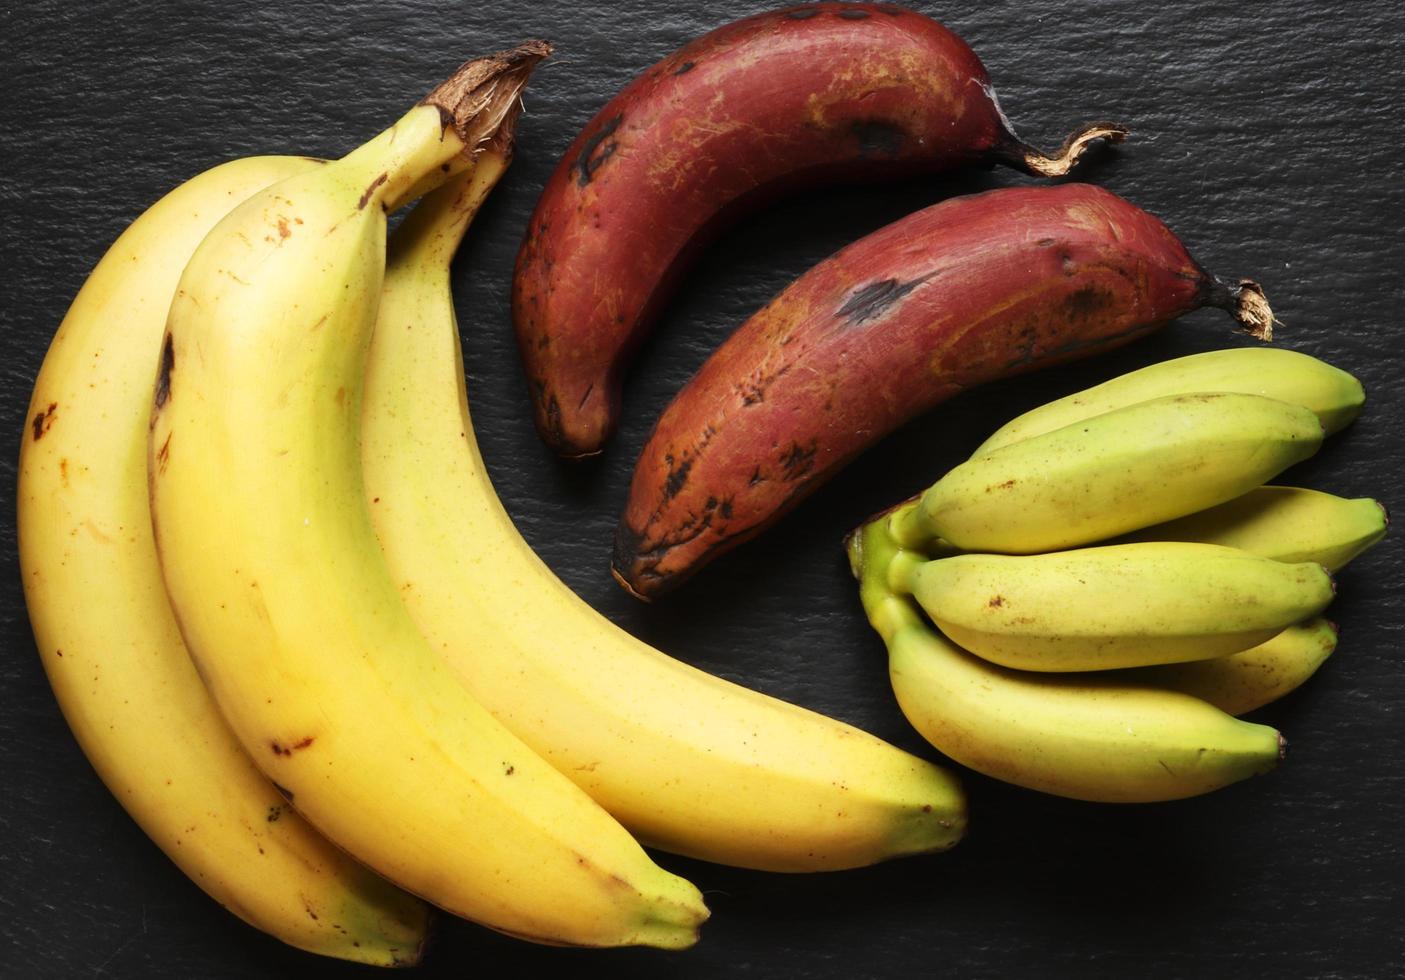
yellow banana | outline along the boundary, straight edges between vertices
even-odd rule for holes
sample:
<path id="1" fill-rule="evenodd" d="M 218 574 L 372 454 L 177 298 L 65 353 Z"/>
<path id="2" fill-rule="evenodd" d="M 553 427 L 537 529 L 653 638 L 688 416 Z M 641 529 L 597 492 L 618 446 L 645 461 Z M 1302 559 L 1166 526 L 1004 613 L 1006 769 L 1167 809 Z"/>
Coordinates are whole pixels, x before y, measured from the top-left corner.
<path id="1" fill-rule="evenodd" d="M 20 456 L 17 504 L 20 556 L 26 599 L 40 655 L 64 715 L 99 776 L 153 841 L 206 892 L 245 921 L 302 950 L 389 966 L 417 961 L 427 922 L 427 907 L 365 870 L 311 829 L 258 771 L 225 723 L 189 661 L 163 586 L 150 524 L 146 472 L 147 425 L 165 318 L 180 272 L 205 234 L 239 202 L 276 181 L 315 169 L 317 160 L 263 157 L 234 161 L 201 174 L 177 188 L 140 216 L 112 246 L 79 292 L 52 343 L 35 385 Z"/>
<path id="2" fill-rule="evenodd" d="M 1335 572 L 1383 538 L 1390 520 L 1383 504 L 1371 498 L 1348 499 L 1315 490 L 1282 486 L 1262 486 L 1220 505 L 1126 535 L 1120 541 L 1189 541 L 1225 545 L 1284 562 L 1316 562 Z"/>
<path id="3" fill-rule="evenodd" d="M 157 545 L 167 587 L 193 659 L 231 726 L 254 759 L 320 831 L 387 878 L 459 915 L 523 938 L 560 944 L 687 946 L 707 914 L 695 887 L 654 865 L 634 839 L 582 792 L 494 720 L 427 644 L 410 618 L 382 559 L 363 492 L 359 439 L 364 362 L 379 303 L 385 260 L 386 206 L 440 174 L 468 165 L 466 155 L 512 121 L 521 87 L 546 46 L 530 44 L 466 67 L 389 129 L 340 160 L 257 194 L 222 220 L 195 252 L 176 290 L 155 388 L 148 461 Z"/>
<path id="4" fill-rule="evenodd" d="M 1205 392 L 1235 392 L 1261 395 L 1308 407 L 1318 416 L 1327 435 L 1340 430 L 1357 417 L 1365 400 L 1364 390 L 1356 378 L 1310 355 L 1275 347 L 1251 347 L 1206 352 L 1160 362 L 1035 408 L 1006 424 L 983 443 L 972 456 L 980 456 L 1007 445 L 1146 400 L 1172 395 Z"/>
<path id="5" fill-rule="evenodd" d="M 968 554 L 925 562 L 907 556 L 893 565 L 891 582 L 913 596 L 944 634 L 958 645 L 1002 666 L 1035 671 L 1086 671 L 1208 659 L 1242 651 L 1266 641 L 1289 626 L 1321 612 L 1332 600 L 1334 589 L 1330 573 L 1315 563 L 1286 564 L 1217 545 L 1176 542 L 1151 542 L 1087 548 L 1032 556 Z"/>
<path id="6" fill-rule="evenodd" d="M 889 520 L 894 534 L 903 546 L 919 549 L 939 537 L 962 550 L 1033 554 L 1088 544 L 1220 504 L 1246 492 L 1318 450 L 1324 432 L 1315 414 L 1303 407 L 1253 394 L 1212 393 L 1169 396 L 1132 405 L 1005 446 L 956 466 L 921 495 L 919 506 L 898 509 Z"/>
<path id="7" fill-rule="evenodd" d="M 788 872 L 843 868 L 951 846 L 964 830 L 964 799 L 953 775 L 854 728 L 719 679 L 663 655 L 606 620 L 553 575 L 518 532 L 494 491 L 473 435 L 449 282 L 449 264 L 458 239 L 506 160 L 485 152 L 470 183 L 445 188 L 414 211 L 393 236 L 377 328 L 369 355 L 363 417 L 363 463 L 370 508 L 390 569 L 420 630 L 499 719 L 647 842 L 668 850 L 733 865 Z"/>
<path id="8" fill-rule="evenodd" d="M 1236 654 L 1204 661 L 1135 668 L 1122 674 L 1126 681 L 1179 691 L 1198 697 L 1233 715 L 1244 714 L 1290 693 L 1311 677 L 1336 648 L 1338 635 L 1335 626 L 1327 619 L 1319 617 L 1291 627 L 1264 643 Z"/>
<path id="9" fill-rule="evenodd" d="M 1103 802 L 1147 802 L 1191 797 L 1273 769 L 1280 760 L 1284 740 L 1273 728 L 1241 721 L 1190 695 L 1122 680 L 1119 673 L 1072 675 L 1037 674 L 1000 668 L 962 650 L 930 628 L 911 599 L 899 593 L 887 575 L 901 553 L 881 520 L 866 525 L 849 538 L 849 550 L 865 612 L 889 650 L 890 678 L 901 709 L 917 730 L 938 749 L 957 762 L 995 778 L 1056 795 Z"/>

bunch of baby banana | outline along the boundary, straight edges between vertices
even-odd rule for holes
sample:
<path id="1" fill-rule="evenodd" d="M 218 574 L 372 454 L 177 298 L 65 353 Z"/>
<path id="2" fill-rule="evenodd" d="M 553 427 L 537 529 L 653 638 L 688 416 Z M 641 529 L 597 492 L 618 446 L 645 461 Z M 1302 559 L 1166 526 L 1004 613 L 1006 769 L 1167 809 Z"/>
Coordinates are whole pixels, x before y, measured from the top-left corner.
<path id="1" fill-rule="evenodd" d="M 467 64 L 388 129 L 336 162 L 269 156 L 234 161 L 192 178 L 141 216 L 102 259 L 61 324 L 36 383 L 20 459 L 19 530 L 26 597 L 41 656 L 64 714 L 98 773 L 157 844 L 208 893 L 252 924 L 304 950 L 386 966 L 417 960 L 430 903 L 505 933 L 554 945 L 687 947 L 708 913 L 695 886 L 657 866 L 639 842 L 717 862 L 782 872 L 839 869 L 951 847 L 965 830 L 964 796 L 952 774 L 848 725 L 700 672 L 641 643 L 593 611 L 538 560 L 497 499 L 472 435 L 448 265 L 472 218 L 509 163 L 522 86 L 549 47 L 532 42 Z M 387 214 L 418 198 L 420 203 L 387 241 Z"/>
<path id="2" fill-rule="evenodd" d="M 1336 648 L 1336 627 L 1321 616 L 1336 592 L 1332 574 L 1383 537 L 1388 517 L 1379 502 L 1263 483 L 1317 451 L 1324 437 L 1353 421 L 1365 399 L 1355 378 L 1313 357 L 1277 348 L 1212 351 L 1154 365 L 1033 410 L 1006 425 L 924 493 L 879 516 L 852 534 L 847 544 L 866 614 L 889 648 L 891 680 L 902 711 L 934 746 L 974 770 L 1044 792 L 1095 801 L 1156 801 L 1193 796 L 1275 768 L 1285 744 L 1278 731 L 1235 718 L 1298 687 Z"/>

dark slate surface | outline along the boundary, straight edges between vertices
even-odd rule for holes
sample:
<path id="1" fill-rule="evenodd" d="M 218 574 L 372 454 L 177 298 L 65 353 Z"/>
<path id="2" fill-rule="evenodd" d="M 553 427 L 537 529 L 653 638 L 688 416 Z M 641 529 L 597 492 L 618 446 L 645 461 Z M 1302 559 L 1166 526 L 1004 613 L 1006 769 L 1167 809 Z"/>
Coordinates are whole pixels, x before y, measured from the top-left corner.
<path id="1" fill-rule="evenodd" d="M 621 3 L 443 2 L 71 4 L 6 4 L 0 303 L 0 426 L 17 446 L 29 386 L 68 300 L 123 225 L 182 178 L 233 156 L 265 151 L 337 155 L 377 131 L 462 59 L 536 34 L 557 42 L 558 55 L 531 84 L 518 162 L 467 242 L 455 275 L 474 411 L 489 464 L 508 507 L 544 558 L 594 605 L 642 637 L 702 667 L 851 721 L 932 758 L 890 699 L 880 645 L 862 621 L 837 541 L 857 519 L 926 485 L 1015 412 L 1155 359 L 1237 343 L 1217 313 L 1194 314 L 1152 340 L 1104 359 L 970 393 L 888 439 L 771 533 L 652 608 L 633 603 L 608 580 L 606 558 L 632 461 L 657 411 L 727 332 L 806 267 L 856 237 L 942 196 L 1020 181 L 1008 172 L 816 195 L 757 214 L 714 248 L 687 281 L 627 388 L 627 419 L 608 457 L 582 469 L 559 466 L 534 439 L 505 309 L 511 261 L 537 193 L 575 131 L 633 74 L 698 33 L 765 5 L 727 0 L 702 7 L 643 0 Z M 1073 976 L 1380 978 L 1405 974 L 1402 889 L 1402 559 L 1398 541 L 1389 541 L 1340 576 L 1341 649 L 1308 688 L 1260 714 L 1286 731 L 1293 748 L 1279 773 L 1196 801 L 1135 808 L 1084 805 L 967 777 L 974 821 L 968 841 L 949 855 L 840 874 L 795 879 L 660 857 L 705 890 L 715 915 L 690 953 L 567 951 L 526 946 L 465 923 L 444 923 L 422 975 L 517 975 L 546 970 L 648 977 Z M 997 5 L 960 0 L 920 6 L 961 32 L 983 57 L 1022 135 L 1047 147 L 1087 117 L 1128 120 L 1135 139 L 1081 171 L 1165 219 L 1213 271 L 1262 279 L 1284 324 L 1280 341 L 1358 373 L 1371 393 L 1366 416 L 1294 475 L 1300 482 L 1344 494 L 1395 497 L 1402 466 L 1400 364 L 1405 173 L 1397 140 L 1405 120 L 1405 6 L 1306 0 L 1270 4 L 1031 1 Z M 0 858 L 0 974 L 15 977 L 342 977 L 356 970 L 282 948 L 221 911 L 175 870 L 122 812 L 79 754 L 46 687 L 24 615 L 8 504 L 3 525 Z M 0 461 L 6 499 L 13 500 L 14 451 Z"/>

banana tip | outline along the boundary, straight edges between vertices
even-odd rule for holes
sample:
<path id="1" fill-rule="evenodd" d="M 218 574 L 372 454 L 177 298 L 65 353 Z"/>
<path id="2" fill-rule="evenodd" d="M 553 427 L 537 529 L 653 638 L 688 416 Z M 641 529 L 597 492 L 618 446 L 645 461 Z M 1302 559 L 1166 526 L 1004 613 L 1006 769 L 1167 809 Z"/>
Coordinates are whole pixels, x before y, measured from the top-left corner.
<path id="1" fill-rule="evenodd" d="M 626 576 L 621 572 L 619 568 L 612 564 L 610 569 L 611 575 L 616 582 L 630 595 L 636 599 L 647 603 L 652 601 L 652 597 L 641 592 L 634 588 Z"/>

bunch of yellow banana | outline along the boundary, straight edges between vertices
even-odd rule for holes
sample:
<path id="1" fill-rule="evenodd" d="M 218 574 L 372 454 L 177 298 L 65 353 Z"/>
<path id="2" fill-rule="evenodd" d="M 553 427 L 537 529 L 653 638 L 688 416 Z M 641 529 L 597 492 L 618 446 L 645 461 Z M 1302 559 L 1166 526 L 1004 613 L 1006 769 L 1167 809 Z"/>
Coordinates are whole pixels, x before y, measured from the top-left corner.
<path id="1" fill-rule="evenodd" d="M 1147 802 L 1195 795 L 1274 768 L 1283 740 L 1275 730 L 1231 717 L 1261 706 L 1303 683 L 1336 648 L 1336 627 L 1321 616 L 1336 591 L 1331 574 L 1385 535 L 1387 512 L 1378 502 L 1261 483 L 1315 452 L 1325 435 L 1351 423 L 1365 400 L 1357 380 L 1315 358 L 1277 348 L 1215 351 L 1157 364 L 1034 410 L 1006 425 L 928 490 L 869 522 L 850 537 L 847 548 L 867 615 L 889 648 L 891 681 L 903 712 L 932 744 L 968 767 L 1017 784 L 1079 799 Z"/>
<path id="2" fill-rule="evenodd" d="M 656 866 L 638 843 L 739 866 L 795 872 L 843 868 L 951 847 L 965 830 L 964 796 L 952 774 L 847 725 L 694 670 L 631 638 L 571 593 L 531 551 L 498 501 L 472 438 L 448 267 L 469 222 L 508 164 L 521 89 L 547 46 L 536 41 L 466 65 L 385 132 L 333 163 L 291 156 L 237 160 L 191 179 L 143 214 L 101 260 L 59 328 L 35 387 L 20 460 L 19 528 L 26 596 L 38 646 L 62 710 L 99 774 L 152 839 L 209 894 L 255 926 L 306 950 L 386 966 L 418 959 L 431 903 L 501 931 L 542 943 L 687 947 L 707 913 L 696 887 Z M 424 195 L 388 243 L 385 215 Z"/>

